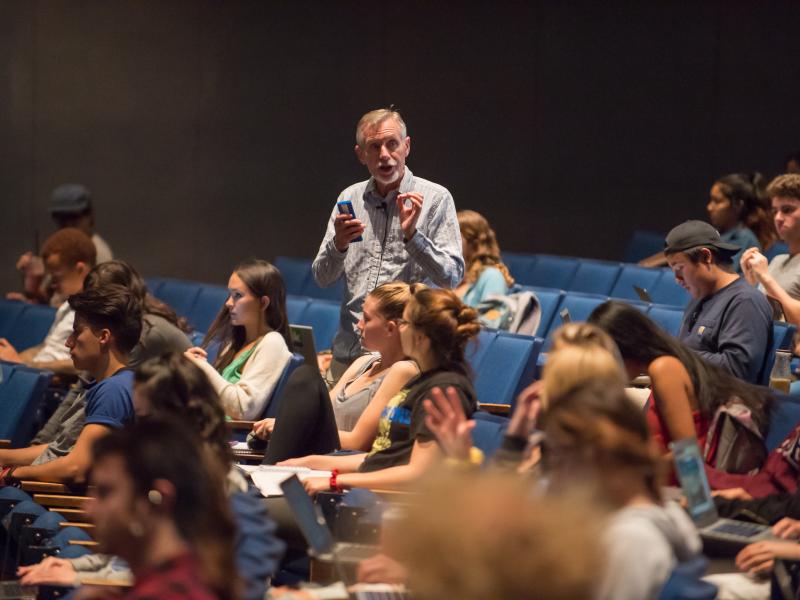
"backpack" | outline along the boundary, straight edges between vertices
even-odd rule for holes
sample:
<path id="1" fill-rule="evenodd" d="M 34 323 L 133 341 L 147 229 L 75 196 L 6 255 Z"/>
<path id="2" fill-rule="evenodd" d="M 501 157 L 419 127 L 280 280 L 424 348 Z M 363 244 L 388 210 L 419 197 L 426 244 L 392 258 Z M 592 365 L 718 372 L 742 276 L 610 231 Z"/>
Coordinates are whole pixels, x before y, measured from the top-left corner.
<path id="1" fill-rule="evenodd" d="M 536 334 L 541 318 L 541 309 L 538 299 L 534 293 L 529 291 L 522 291 L 506 295 L 490 294 L 480 302 L 476 308 L 479 314 L 479 320 L 484 327 L 507 331 L 532 336 Z"/>
<path id="2" fill-rule="evenodd" d="M 764 438 L 749 409 L 735 397 L 718 408 L 710 426 L 704 452 L 704 461 L 719 471 L 740 474 L 749 474 L 757 472 L 763 464 L 768 454 Z"/>

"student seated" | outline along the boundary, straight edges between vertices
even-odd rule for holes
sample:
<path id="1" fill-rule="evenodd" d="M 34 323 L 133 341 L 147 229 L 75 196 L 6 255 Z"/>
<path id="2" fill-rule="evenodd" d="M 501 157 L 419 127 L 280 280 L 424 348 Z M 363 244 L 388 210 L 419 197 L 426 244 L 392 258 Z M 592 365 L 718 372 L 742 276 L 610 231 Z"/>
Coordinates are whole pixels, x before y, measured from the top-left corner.
<path id="1" fill-rule="evenodd" d="M 706 207 L 709 222 L 719 231 L 721 240 L 740 248 L 733 258 L 733 269 L 741 273 L 739 263 L 744 251 L 753 247 L 759 250 L 767 249 L 775 242 L 776 238 L 767 198 L 764 192 L 764 181 L 761 174 L 733 173 L 717 179 L 712 186 Z M 641 265 L 651 267 L 662 266 L 668 263 L 663 251 L 641 261 Z"/>
<path id="2" fill-rule="evenodd" d="M 515 281 L 502 261 L 495 233 L 485 218 L 479 213 L 469 210 L 461 210 L 457 214 L 462 240 L 462 248 L 465 265 L 465 273 L 463 281 L 454 289 L 465 304 L 475 307 L 490 294 L 506 295 Z"/>
<path id="3" fill-rule="evenodd" d="M 235 548 L 235 560 L 245 586 L 242 596 L 248 600 L 262 600 L 266 589 L 268 577 L 274 575 L 285 545 L 274 536 L 275 524 L 266 514 L 266 507 L 254 494 L 239 469 L 232 464 L 233 455 L 228 440 L 228 429 L 219 399 L 203 372 L 183 356 L 172 354 L 146 361 L 135 371 L 133 400 L 137 420 L 172 420 L 181 422 L 198 435 L 209 458 L 218 461 L 228 478 L 220 482 L 228 498 L 237 528 Z M 74 586 L 85 580 L 132 580 L 130 570 L 119 559 L 107 554 L 93 554 L 74 559 L 49 557 L 37 565 L 22 568 L 18 571 L 24 585 L 51 585 Z"/>
<path id="4" fill-rule="evenodd" d="M 171 307 L 154 297 L 148 290 L 144 281 L 136 270 L 125 261 L 111 260 L 97 265 L 90 271 L 84 282 L 84 288 L 88 289 L 113 284 L 122 286 L 129 290 L 140 302 L 143 310 L 142 331 L 139 342 L 131 352 L 129 359 L 129 367 L 134 369 L 146 360 L 172 353 L 182 353 L 190 347 L 191 343 L 187 335 L 192 330 L 185 318 L 179 317 Z"/>
<path id="5" fill-rule="evenodd" d="M 764 448 L 760 456 L 752 457 L 756 464 L 744 457 L 733 455 L 733 459 L 741 459 L 741 463 L 722 464 L 716 460 L 716 448 L 706 447 L 706 439 L 713 419 L 720 409 L 733 402 L 746 408 L 759 431 L 766 431 L 772 398 L 767 389 L 746 384 L 720 367 L 705 360 L 665 332 L 633 306 L 617 301 L 609 301 L 598 306 L 591 314 L 588 321 L 606 331 L 616 343 L 631 380 L 645 373 L 651 378 L 651 393 L 647 407 L 647 423 L 662 453 L 668 454 L 670 441 L 696 437 L 707 461 L 710 465 L 726 471 L 744 472 L 759 466 L 767 452 Z"/>
<path id="6" fill-rule="evenodd" d="M 418 288 L 415 284 L 411 289 L 412 294 L 398 323 L 404 354 L 417 363 L 420 373 L 389 401 L 381 413 L 377 435 L 369 453 L 346 456 L 313 456 L 286 461 L 282 465 L 310 467 L 316 469 L 336 469 L 339 474 L 332 478 L 311 478 L 303 481 L 310 494 L 335 488 L 363 487 L 390 488 L 401 487 L 419 478 L 441 455 L 433 435 L 424 423 L 425 414 L 422 401 L 434 387 L 451 387 L 462 403 L 465 414 L 471 415 L 477 407 L 477 399 L 468 375 L 468 366 L 464 357 L 465 345 L 480 331 L 476 311 L 462 303 L 452 290 Z"/>
<path id="7" fill-rule="evenodd" d="M 141 330 L 141 307 L 137 299 L 127 290 L 119 286 L 112 285 L 84 291 L 69 297 L 69 305 L 75 312 L 73 330 L 66 343 L 76 369 L 88 372 L 94 380 L 86 386 L 80 402 L 74 403 L 72 412 L 64 414 L 59 430 L 50 444 L 41 444 L 19 449 L 0 450 L 0 464 L 15 467 L 8 475 L 21 480 L 84 482 L 91 463 L 91 446 L 94 441 L 132 421 L 134 416 L 131 398 L 133 374 L 127 367 L 129 354 L 138 341 Z"/>
<path id="8" fill-rule="evenodd" d="M 665 255 L 678 283 L 693 297 L 686 309 L 678 338 L 704 359 L 725 369 L 732 374 L 751 383 L 758 383 L 763 375 L 772 340 L 772 311 L 766 299 L 731 269 L 731 259 L 739 247 L 722 241 L 717 231 L 709 224 L 699 221 L 687 221 L 671 230 L 666 239 Z"/>
<path id="9" fill-rule="evenodd" d="M 94 214 L 90 191 L 80 184 L 63 184 L 56 188 L 51 195 L 50 213 L 58 229 L 73 228 L 79 230 L 92 240 L 96 253 L 96 264 L 114 259 L 109 245 L 94 231 Z M 52 275 L 47 271 L 45 263 L 46 257 L 40 257 L 30 251 L 25 253 L 18 259 L 17 268 L 22 274 L 24 279 L 24 291 L 20 293 L 14 292 L 7 294 L 7 298 L 42 303 L 49 303 L 54 306 L 61 304 L 68 296 L 59 294 L 57 289 L 52 289 L 50 279 Z"/>
<path id="10" fill-rule="evenodd" d="M 248 260 L 236 267 L 228 282 L 229 297 L 209 329 L 202 346 L 189 349 L 184 354 L 202 369 L 219 395 L 227 415 L 233 419 L 254 420 L 262 414 L 277 383 L 291 358 L 285 287 L 281 274 L 274 266 L 264 260 Z M 206 349 L 212 344 L 219 344 L 219 354 L 213 365 L 208 364 Z"/>
<path id="11" fill-rule="evenodd" d="M 325 430 L 338 428 L 338 447 L 349 450 L 369 450 L 377 432 L 379 417 L 386 404 L 419 371 L 414 363 L 406 359 L 402 348 L 398 323 L 411 293 L 408 284 L 401 282 L 384 283 L 371 291 L 365 298 L 362 317 L 358 324 L 363 348 L 370 352 L 355 360 L 330 392 L 316 380 L 320 379 L 311 370 L 304 376 L 292 374 L 284 392 L 286 401 L 281 403 L 280 419 L 266 419 L 255 423 L 253 430 L 257 437 L 270 440 L 268 450 L 268 463 L 318 453 L 308 449 L 317 447 L 319 434 L 315 425 L 318 420 L 335 418 L 335 424 L 325 425 Z M 298 378 L 308 380 L 299 383 Z"/>
<path id="12" fill-rule="evenodd" d="M 800 173 L 777 176 L 768 186 L 767 193 L 771 200 L 774 219 L 774 226 L 782 241 L 787 244 L 790 253 L 777 255 L 768 263 L 767 258 L 753 247 L 744 253 L 741 260 L 742 271 L 747 281 L 754 285 L 759 285 L 766 295 L 773 301 L 775 318 L 800 326 Z"/>
<path id="13" fill-rule="evenodd" d="M 177 422 L 151 420 L 114 432 L 93 444 L 93 466 L 91 479 L 94 489 L 92 501 L 87 504 L 86 511 L 95 528 L 93 534 L 101 552 L 117 555 L 129 564 L 134 576 L 133 587 L 121 595 L 107 594 L 122 600 L 140 600 L 146 598 L 179 598 L 233 600 L 239 597 L 240 583 L 234 559 L 235 526 L 224 492 L 224 472 L 206 454 L 196 433 Z"/>
<path id="14" fill-rule="evenodd" d="M 81 291 L 85 277 L 95 263 L 95 248 L 90 239 L 80 230 L 73 228 L 66 228 L 58 231 L 47 239 L 42 249 L 42 254 L 47 272 L 51 277 L 51 284 L 57 296 L 63 300 L 58 307 L 53 323 L 42 343 L 19 352 L 5 339 L 0 339 L 0 360 L 17 363 L 23 363 L 29 366 L 70 374 L 74 372 L 70 355 L 65 343 L 72 330 L 74 313 L 67 301 L 68 297 Z"/>

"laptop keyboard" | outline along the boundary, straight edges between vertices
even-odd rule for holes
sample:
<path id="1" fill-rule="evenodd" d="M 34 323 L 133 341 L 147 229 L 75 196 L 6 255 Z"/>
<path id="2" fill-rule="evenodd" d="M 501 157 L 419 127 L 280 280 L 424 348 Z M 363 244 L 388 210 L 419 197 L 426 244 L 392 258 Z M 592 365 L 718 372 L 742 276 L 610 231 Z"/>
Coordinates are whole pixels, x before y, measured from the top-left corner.
<path id="1" fill-rule="evenodd" d="M 763 525 L 745 522 L 726 521 L 713 526 L 709 531 L 715 533 L 719 533 L 728 535 L 739 536 L 748 538 L 763 533 L 764 529 Z"/>

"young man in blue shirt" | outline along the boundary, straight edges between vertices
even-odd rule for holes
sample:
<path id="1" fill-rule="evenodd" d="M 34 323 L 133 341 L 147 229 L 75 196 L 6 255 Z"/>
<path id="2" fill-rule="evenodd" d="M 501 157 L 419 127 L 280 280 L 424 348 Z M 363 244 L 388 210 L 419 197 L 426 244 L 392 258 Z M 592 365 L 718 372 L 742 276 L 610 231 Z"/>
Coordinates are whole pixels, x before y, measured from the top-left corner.
<path id="1" fill-rule="evenodd" d="M 133 421 L 134 415 L 132 400 L 133 374 L 127 368 L 129 353 L 139 341 L 142 318 L 140 302 L 125 288 L 116 284 L 88 290 L 72 295 L 68 301 L 75 314 L 73 330 L 66 343 L 76 370 L 90 373 L 93 381 L 87 385 L 81 397 L 65 415 L 61 427 L 50 444 L 35 445 L 27 448 L 0 451 L 0 463 L 13 469 L 4 469 L 3 475 L 26 480 L 84 482 L 91 460 L 91 447 L 95 440 Z"/>
<path id="2" fill-rule="evenodd" d="M 666 237 L 665 255 L 678 283 L 688 291 L 692 299 L 685 312 L 678 338 L 706 360 L 723 368 L 739 378 L 754 383 L 760 382 L 772 341 L 772 310 L 765 296 L 732 270 L 732 258 L 740 247 L 722 241 L 718 232 L 710 224 L 700 221 L 688 221 L 672 229 Z"/>

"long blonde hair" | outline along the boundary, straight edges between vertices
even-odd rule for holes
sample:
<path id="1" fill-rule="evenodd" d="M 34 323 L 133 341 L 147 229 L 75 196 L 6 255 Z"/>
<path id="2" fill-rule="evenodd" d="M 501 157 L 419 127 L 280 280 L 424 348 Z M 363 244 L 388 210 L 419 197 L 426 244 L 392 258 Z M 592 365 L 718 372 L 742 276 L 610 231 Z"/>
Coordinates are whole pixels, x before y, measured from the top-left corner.
<path id="1" fill-rule="evenodd" d="M 464 281 L 468 283 L 475 283 L 484 269 L 491 266 L 497 268 L 503 275 L 507 286 L 511 286 L 515 283 L 507 267 L 501 261 L 500 252 L 495 233 L 485 218 L 480 214 L 471 210 L 461 210 L 457 214 L 460 230 L 470 262 L 466 265 Z"/>

